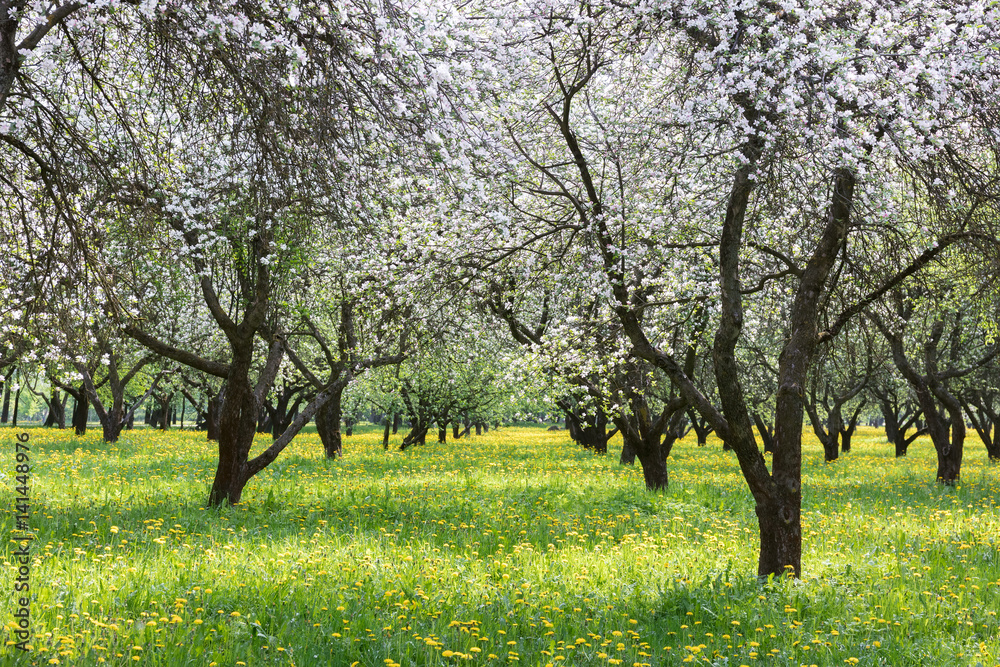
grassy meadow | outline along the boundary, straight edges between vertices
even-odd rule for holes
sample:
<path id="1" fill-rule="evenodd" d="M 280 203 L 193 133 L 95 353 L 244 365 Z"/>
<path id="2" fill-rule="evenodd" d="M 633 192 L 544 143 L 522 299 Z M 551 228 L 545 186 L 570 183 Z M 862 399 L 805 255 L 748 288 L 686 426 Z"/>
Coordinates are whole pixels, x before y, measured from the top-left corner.
<path id="1" fill-rule="evenodd" d="M 897 460 L 879 430 L 867 429 L 855 436 L 853 451 L 829 466 L 811 433 L 805 447 L 802 580 L 757 582 L 757 520 L 734 458 L 715 441 L 698 449 L 691 434 L 673 449 L 668 493 L 647 494 L 639 468 L 619 466 L 616 454 L 597 457 L 574 446 L 565 433 L 533 428 L 507 428 L 462 441 L 385 452 L 375 429 L 346 439 L 343 460 L 326 461 L 316 434 L 302 434 L 271 467 L 249 483 L 240 506 L 211 510 L 203 507 L 214 470 L 214 450 L 201 433 L 133 431 L 112 447 L 102 444 L 98 430 L 78 439 L 66 431 L 31 429 L 33 561 L 31 572 L 33 652 L 24 654 L 12 646 L 16 544 L 4 544 L 1 664 L 254 666 L 563 665 L 967 665 L 1000 666 L 1000 466 L 988 465 L 982 444 L 970 437 L 960 487 L 943 489 L 934 483 L 934 456 L 929 440 L 917 440 L 906 459 Z M 3 534 L 11 534 L 14 520 L 14 429 L 2 429 Z"/>

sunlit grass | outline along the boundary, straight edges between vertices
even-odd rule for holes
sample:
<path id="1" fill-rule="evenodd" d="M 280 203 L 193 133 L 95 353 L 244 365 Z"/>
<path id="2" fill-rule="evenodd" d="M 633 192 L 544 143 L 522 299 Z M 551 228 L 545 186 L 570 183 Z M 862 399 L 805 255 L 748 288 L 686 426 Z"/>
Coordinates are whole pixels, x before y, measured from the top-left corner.
<path id="1" fill-rule="evenodd" d="M 640 470 L 617 465 L 617 454 L 596 457 L 573 446 L 563 432 L 510 428 L 463 440 L 397 452 L 382 450 L 378 431 L 348 437 L 343 460 L 326 461 L 316 434 L 301 435 L 277 462 L 248 485 L 242 506 L 215 511 L 203 508 L 214 469 L 214 448 L 200 433 L 135 431 L 110 448 L 100 443 L 99 432 L 79 439 L 64 431 L 32 429 L 34 561 L 32 569 L 34 652 L 23 656 L 8 643 L 0 652 L 4 664 L 231 665 L 641 665 L 998 665 L 1000 592 L 1000 467 L 988 465 L 981 443 L 968 443 L 960 487 L 936 486 L 934 454 L 925 439 L 913 444 L 909 458 L 899 460 L 874 428 L 855 436 L 855 450 L 828 466 L 815 439 L 807 436 L 803 517 L 805 576 L 801 582 L 756 582 L 757 520 L 734 459 L 714 440 L 699 449 L 691 436 L 674 447 L 669 493 L 645 493 Z M 0 525 L 7 535 L 13 526 L 13 430 L 4 429 L 7 464 L 0 461 L 6 511 Z M 13 592 L 13 543 L 6 544 L 2 581 Z M 15 601 L 10 594 L 0 610 L 8 641 Z"/>

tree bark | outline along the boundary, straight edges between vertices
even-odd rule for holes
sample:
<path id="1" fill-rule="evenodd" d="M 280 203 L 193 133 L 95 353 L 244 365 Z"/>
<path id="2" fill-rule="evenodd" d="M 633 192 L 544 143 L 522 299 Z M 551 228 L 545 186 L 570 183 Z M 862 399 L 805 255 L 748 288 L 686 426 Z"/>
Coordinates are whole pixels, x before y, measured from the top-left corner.
<path id="1" fill-rule="evenodd" d="M 701 447 L 706 446 L 708 436 L 714 430 L 708 422 L 693 410 L 689 410 L 688 414 L 692 428 L 695 431 L 697 439 L 697 446 Z"/>
<path id="2" fill-rule="evenodd" d="M 14 400 L 12 416 L 12 427 L 16 428 L 18 425 L 18 416 L 21 391 L 20 386 L 16 391 Z"/>
<path id="3" fill-rule="evenodd" d="M 75 430 L 75 435 L 82 436 L 86 434 L 89 411 L 89 401 L 87 397 L 85 389 L 81 388 L 79 396 L 75 396 L 75 404 L 72 422 Z"/>
<path id="4" fill-rule="evenodd" d="M 628 439 L 623 437 L 623 445 L 619 462 L 622 465 L 633 465 L 636 459 L 636 453 Z"/>
<path id="5" fill-rule="evenodd" d="M 171 423 L 171 404 L 173 396 L 173 392 L 168 394 L 161 394 L 158 398 L 160 403 L 159 412 L 159 429 L 163 431 L 169 430 Z"/>
<path id="6" fill-rule="evenodd" d="M 9 422 L 10 400 L 10 381 L 8 377 L 8 381 L 4 382 L 2 416 L 0 414 L 0 423 L 6 424 Z"/>
<path id="7" fill-rule="evenodd" d="M 231 338 L 233 357 L 226 383 L 226 393 L 219 412 L 218 449 L 218 465 L 208 501 L 209 506 L 219 506 L 225 503 L 235 504 L 240 501 L 244 487 L 249 480 L 246 465 L 256 429 L 259 405 L 255 399 L 249 380 L 253 349 L 252 338 L 239 344 Z"/>
<path id="8" fill-rule="evenodd" d="M 645 483 L 647 490 L 655 492 L 667 490 L 668 484 L 668 473 L 666 462 L 670 450 L 659 442 L 660 437 L 656 435 L 655 442 L 652 438 L 642 443 L 636 450 L 636 454 L 641 466 Z"/>
<path id="9" fill-rule="evenodd" d="M 218 441 L 220 428 L 221 416 L 221 409 L 225 398 L 226 388 L 224 384 L 217 395 L 209 397 L 207 401 L 206 416 L 206 433 L 208 441 Z"/>
<path id="10" fill-rule="evenodd" d="M 325 454 L 328 459 L 334 459 L 342 456 L 342 441 L 340 428 L 342 415 L 342 391 L 333 393 L 330 399 L 318 409 L 316 416 L 316 425 L 324 447 Z"/>
<path id="11" fill-rule="evenodd" d="M 418 420 L 413 425 L 410 432 L 406 435 L 400 445 L 399 450 L 403 451 L 413 445 L 424 445 L 426 441 L 426 435 L 429 429 L 429 425 Z"/>
<path id="12" fill-rule="evenodd" d="M 51 388 L 50 396 L 46 401 L 48 408 L 48 413 L 43 424 L 44 427 L 53 427 L 57 426 L 60 428 L 65 428 L 65 420 L 62 411 L 62 405 L 57 388 Z"/>
<path id="13" fill-rule="evenodd" d="M 860 414 L 866 404 L 866 400 L 862 400 L 855 409 L 850 418 L 841 426 L 840 430 L 841 446 L 842 452 L 846 453 L 850 452 L 852 439 L 857 427 Z"/>
<path id="14" fill-rule="evenodd" d="M 761 438 L 763 446 L 763 450 L 765 453 L 774 451 L 773 432 L 773 426 L 767 424 L 759 412 L 753 411 L 752 418 Z"/>

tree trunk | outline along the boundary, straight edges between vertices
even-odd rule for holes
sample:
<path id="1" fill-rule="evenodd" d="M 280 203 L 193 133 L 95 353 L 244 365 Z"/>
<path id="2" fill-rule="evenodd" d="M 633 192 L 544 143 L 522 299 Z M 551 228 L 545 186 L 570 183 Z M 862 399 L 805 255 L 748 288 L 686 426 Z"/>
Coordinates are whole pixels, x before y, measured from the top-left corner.
<path id="1" fill-rule="evenodd" d="M 68 395 L 64 393 L 62 397 L 57 400 L 57 408 L 56 423 L 58 429 L 66 429 L 66 413 L 65 411 Z"/>
<path id="2" fill-rule="evenodd" d="M 835 462 L 839 457 L 839 437 L 832 435 L 827 437 L 823 438 L 822 443 L 824 450 L 825 463 Z"/>
<path id="3" fill-rule="evenodd" d="M 855 428 L 851 427 L 842 430 L 840 434 L 841 440 L 841 448 L 842 452 L 847 453 L 851 451 L 851 442 L 854 431 L 855 433 Z"/>
<path id="4" fill-rule="evenodd" d="M 443 428 L 441 427 L 438 428 L 438 443 L 447 443 L 447 428 L 446 424 Z"/>
<path id="5" fill-rule="evenodd" d="M 565 418 L 566 428 L 572 440 L 576 442 L 580 443 L 582 438 L 582 428 L 578 419 L 575 414 L 568 411 L 565 414 Z M 479 435 L 478 424 L 477 422 L 477 435 Z"/>
<path id="6" fill-rule="evenodd" d="M 899 444 L 899 422 L 897 413 L 894 407 L 888 400 L 879 400 L 884 420 L 884 428 L 887 441 L 896 445 L 896 453 L 897 457 L 905 454 L 905 446 L 902 454 L 899 453 L 900 449 Z"/>
<path id="7" fill-rule="evenodd" d="M 800 515 L 800 505 L 793 494 L 787 494 L 792 497 L 781 498 L 775 502 L 765 502 L 757 505 L 756 510 L 760 531 L 760 548 L 758 570 L 758 576 L 778 576 L 785 574 L 797 576 L 796 564 L 801 564 L 801 523 L 797 519 Z"/>
<path id="8" fill-rule="evenodd" d="M 424 445 L 426 441 L 426 435 L 429 429 L 429 424 L 424 423 L 418 419 L 414 424 L 409 433 L 404 437 L 403 441 L 400 445 L 399 450 L 402 451 L 413 445 Z"/>
<path id="9" fill-rule="evenodd" d="M 280 428 L 272 418 L 270 406 L 265 403 L 260 408 L 257 427 L 257 433 L 271 433 L 273 440 L 280 436 Z"/>
<path id="10" fill-rule="evenodd" d="M 342 415 L 342 390 L 333 393 L 330 399 L 316 412 L 316 425 L 322 441 L 327 459 L 333 459 L 342 456 L 342 441 L 340 428 Z"/>
<path id="11" fill-rule="evenodd" d="M 397 434 L 399 428 L 401 424 L 402 419 L 402 415 L 399 413 L 394 413 L 392 420 L 392 433 L 393 435 Z"/>
<path id="12" fill-rule="evenodd" d="M 633 465 L 636 459 L 636 452 L 632 447 L 629 440 L 623 437 L 623 445 L 619 463 L 622 465 Z"/>
<path id="13" fill-rule="evenodd" d="M 231 341 L 234 354 L 226 382 L 226 392 L 219 411 L 218 438 L 219 459 L 215 477 L 208 501 L 210 506 L 219 506 L 226 503 L 235 504 L 239 502 L 244 488 L 249 479 L 246 465 L 256 430 L 259 406 L 248 379 L 252 360 L 253 346 L 252 337 L 249 342 L 242 341 L 240 346 Z"/>
<path id="14" fill-rule="evenodd" d="M 2 414 L 0 416 L 0 423 L 7 424 L 9 421 L 10 399 L 10 378 L 4 383 Z"/>
<path id="15" fill-rule="evenodd" d="M 922 375 L 908 360 L 901 336 L 892 333 L 877 317 L 875 323 L 890 343 L 895 364 L 914 391 L 929 434 L 936 450 L 938 459 L 937 482 L 947 485 L 955 485 L 959 481 L 966 430 L 961 404 L 947 389 L 936 376 L 937 347 L 944 328 L 944 320 L 938 320 L 932 325 L 931 334 L 925 343 L 923 353 L 927 375 Z M 938 401 L 947 413 L 947 419 L 939 412 Z"/>
<path id="16" fill-rule="evenodd" d="M 46 402 L 48 406 L 48 411 L 43 426 L 50 428 L 56 425 L 58 421 L 57 416 L 61 406 L 57 390 L 52 388 L 50 397 Z"/>
<path id="17" fill-rule="evenodd" d="M 89 413 L 89 401 L 87 397 L 85 388 L 81 388 L 79 397 L 75 397 L 75 404 L 72 422 L 77 436 L 81 436 L 85 435 L 87 428 L 87 424 Z"/>
<path id="18" fill-rule="evenodd" d="M 765 453 L 774 451 L 773 432 L 773 427 L 767 424 L 759 413 L 755 411 L 752 414 L 752 418 L 761 438 L 763 446 L 763 450 Z"/>
<path id="19" fill-rule="evenodd" d="M 995 438 L 989 442 L 983 442 L 986 446 L 989 463 L 996 463 L 1000 462 L 1000 442 Z"/>
<path id="20" fill-rule="evenodd" d="M 460 427 L 460 422 L 455 420 L 452 425 L 452 435 L 453 439 L 457 440 L 461 438 Z"/>
<path id="21" fill-rule="evenodd" d="M 946 485 L 953 486 L 957 484 L 959 480 L 963 454 L 963 444 L 960 442 L 956 443 L 952 442 L 946 447 L 936 447 L 938 463 L 937 480 L 941 483 Z"/>
<path id="22" fill-rule="evenodd" d="M 950 417 L 949 421 L 945 421 L 936 416 L 934 420 L 939 422 L 938 427 L 930 430 L 937 454 L 938 464 L 937 481 L 945 485 L 953 486 L 959 483 L 966 430 L 963 416 L 960 411 L 954 410 L 952 406 L 946 404 L 946 410 Z M 930 427 L 931 418 L 925 409 L 925 414 Z"/>
<path id="23" fill-rule="evenodd" d="M 226 389 L 224 384 L 216 396 L 210 396 L 207 402 L 206 427 L 207 441 L 218 441 L 220 437 L 220 428 L 222 413 L 222 407 L 225 399 Z"/>
<path id="24" fill-rule="evenodd" d="M 475 427 L 476 435 L 478 436 L 482 435 L 483 431 L 483 424 L 480 422 L 476 422 Z"/>
<path id="25" fill-rule="evenodd" d="M 714 430 L 705 419 L 692 410 L 688 410 L 688 415 L 692 428 L 696 432 L 697 442 L 697 446 L 702 447 L 706 445 L 708 435 Z"/>
<path id="26" fill-rule="evenodd" d="M 116 415 L 112 414 L 106 419 L 101 422 L 102 432 L 104 442 L 109 443 L 115 443 L 119 439 L 122 428 L 122 414 Z"/>
<path id="27" fill-rule="evenodd" d="M 160 430 L 165 431 L 169 430 L 171 423 L 171 404 L 173 393 L 160 396 L 159 421 L 159 426 Z"/>
<path id="28" fill-rule="evenodd" d="M 839 458 L 839 452 L 840 444 L 839 440 L 843 422 L 842 414 L 838 405 L 828 414 L 828 429 L 826 441 L 823 445 L 827 456 L 826 461 L 831 462 Z"/>
<path id="29" fill-rule="evenodd" d="M 387 450 L 389 442 L 390 434 L 391 429 L 394 422 L 394 415 L 386 418 L 384 427 L 382 443 L 385 450 Z"/>
<path id="30" fill-rule="evenodd" d="M 961 400 L 961 404 L 974 428 L 979 435 L 987 451 L 989 463 L 996 463 L 1000 458 L 1000 423 L 1000 416 L 994 406 L 995 396 L 978 394 L 974 394 L 972 400 Z"/>
<path id="31" fill-rule="evenodd" d="M 656 435 L 655 440 L 651 438 L 644 441 L 631 443 L 642 468 L 646 489 L 654 492 L 667 490 L 668 484 L 668 475 L 666 460 L 670 450 L 658 442 L 660 436 Z"/>
<path id="32" fill-rule="evenodd" d="M 21 388 L 18 388 L 15 394 L 12 416 L 12 427 L 17 427 L 18 425 L 17 418 L 18 420 L 19 402 L 21 392 Z"/>
<path id="33" fill-rule="evenodd" d="M 901 458 L 907 456 L 908 447 L 911 441 L 905 439 L 897 436 L 894 442 L 895 456 L 897 458 Z"/>

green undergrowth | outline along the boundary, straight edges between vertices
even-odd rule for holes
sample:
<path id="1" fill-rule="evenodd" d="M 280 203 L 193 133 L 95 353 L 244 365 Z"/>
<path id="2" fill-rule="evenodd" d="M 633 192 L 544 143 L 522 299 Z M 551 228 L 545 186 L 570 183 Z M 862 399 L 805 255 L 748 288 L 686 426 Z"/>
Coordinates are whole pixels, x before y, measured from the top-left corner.
<path id="1" fill-rule="evenodd" d="M 326 461 L 316 434 L 302 434 L 271 467 L 249 483 L 241 505 L 214 510 L 203 507 L 214 470 L 214 446 L 201 433 L 133 431 L 114 446 L 53 430 L 31 429 L 32 482 L 31 652 L 13 646 L 17 544 L 7 542 L 0 579 L 7 590 L 0 612 L 6 627 L 0 662 L 13 665 L 365 665 L 718 665 L 1000 665 L 997 612 L 1000 608 L 1000 467 L 988 464 L 981 443 L 968 444 L 961 486 L 947 489 L 934 484 L 934 452 L 923 438 L 899 461 L 875 428 L 854 436 L 854 450 L 833 464 L 823 464 L 820 445 L 808 437 L 804 446 L 803 579 L 760 582 L 756 577 L 757 533 L 754 509 L 734 458 L 715 441 L 699 449 L 691 436 L 676 446 L 669 462 L 671 488 L 661 495 L 645 492 L 639 470 L 576 448 L 564 433 L 516 427 L 401 452 L 383 449 L 374 426 L 345 440 L 344 459 Z M 7 463 L 0 462 L 5 509 L 0 527 L 9 536 L 14 524 L 14 430 L 0 430 Z"/>

